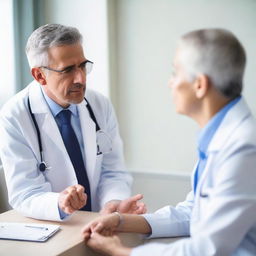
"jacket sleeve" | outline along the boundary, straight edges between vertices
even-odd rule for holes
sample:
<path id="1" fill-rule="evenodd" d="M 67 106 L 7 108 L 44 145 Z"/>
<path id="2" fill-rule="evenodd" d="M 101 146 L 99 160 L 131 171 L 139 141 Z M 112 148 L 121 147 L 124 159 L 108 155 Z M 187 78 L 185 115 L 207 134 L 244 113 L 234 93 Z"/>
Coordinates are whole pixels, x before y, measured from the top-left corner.
<path id="1" fill-rule="evenodd" d="M 151 227 L 153 233 L 147 238 L 164 237 L 190 236 L 190 222 L 191 214 L 193 207 L 193 202 L 194 196 L 192 190 L 187 196 L 185 201 L 180 203 L 175 207 L 170 206 L 166 206 L 156 211 L 155 213 L 143 215 Z"/>
<path id="2" fill-rule="evenodd" d="M 16 210 L 20 212 L 25 216 L 39 219 L 56 220 L 61 220 L 59 215 L 58 204 L 58 198 L 59 194 L 52 192 L 51 185 L 45 178 L 45 176 L 38 170 L 37 165 L 38 162 L 35 153 L 32 149 L 31 144 L 24 136 L 24 130 L 19 121 L 19 118 L 28 123 L 31 122 L 27 113 L 9 113 L 5 116 L 1 111 L 0 122 L 0 132 L 1 136 L 0 147 L 0 155 L 4 169 L 10 205 Z M 32 140 L 36 140 L 36 136 L 30 136 Z M 33 144 L 37 145 L 39 144 L 35 143 Z"/>
<path id="3" fill-rule="evenodd" d="M 256 151 L 254 146 L 244 146 L 231 154 L 220 164 L 216 168 L 216 174 L 215 185 L 211 195 L 200 200 L 200 204 L 204 204 L 203 200 L 207 200 L 206 209 L 205 213 L 198 222 L 192 224 L 194 229 L 190 238 L 182 239 L 169 245 L 163 244 L 149 244 L 133 249 L 131 256 L 150 255 L 160 256 L 174 255 L 178 256 L 187 255 L 194 256 L 203 255 L 207 256 L 230 255 L 234 252 L 240 250 L 247 250 L 246 255 L 255 255 L 255 242 L 254 238 L 248 238 L 247 242 L 244 240 L 247 234 L 252 231 L 256 222 L 255 211 L 256 213 L 256 199 L 255 195 L 256 179 L 256 174 L 255 170 L 256 162 Z M 254 246 L 249 246 L 251 242 Z"/>

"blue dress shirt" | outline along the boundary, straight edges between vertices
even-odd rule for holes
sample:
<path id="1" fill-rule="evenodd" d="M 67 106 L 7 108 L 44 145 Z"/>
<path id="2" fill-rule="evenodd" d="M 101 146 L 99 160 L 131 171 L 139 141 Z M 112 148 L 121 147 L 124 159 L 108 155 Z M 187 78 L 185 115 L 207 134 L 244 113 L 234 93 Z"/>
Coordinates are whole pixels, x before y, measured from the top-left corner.
<path id="1" fill-rule="evenodd" d="M 74 104 L 72 104 L 66 109 L 69 109 L 70 110 L 72 114 L 71 117 L 71 124 L 73 128 L 79 143 L 80 147 L 83 157 L 84 163 L 85 161 L 84 156 L 85 151 L 84 148 L 83 139 L 82 135 L 80 122 L 79 115 L 77 108 L 78 107 Z M 54 117 L 59 129 L 60 129 L 60 121 L 58 116 L 59 112 L 63 110 L 64 108 L 59 105 L 54 101 L 46 95 L 46 93 L 42 90 L 44 97 L 49 107 L 51 112 Z"/>
<path id="2" fill-rule="evenodd" d="M 83 158 L 85 164 L 84 147 L 82 135 L 80 122 L 79 115 L 77 108 L 78 107 L 74 104 L 70 104 L 70 106 L 66 109 L 69 109 L 71 112 L 71 124 L 73 128 L 79 143 Z M 42 88 L 42 92 L 46 101 L 53 116 L 54 117 L 59 129 L 60 129 L 61 124 L 58 116 L 59 112 L 63 110 L 64 108 L 57 104 L 57 103 L 47 96 L 43 89 Z M 69 215 L 65 213 L 59 208 L 59 211 L 61 219 L 65 218 L 65 217 Z"/>

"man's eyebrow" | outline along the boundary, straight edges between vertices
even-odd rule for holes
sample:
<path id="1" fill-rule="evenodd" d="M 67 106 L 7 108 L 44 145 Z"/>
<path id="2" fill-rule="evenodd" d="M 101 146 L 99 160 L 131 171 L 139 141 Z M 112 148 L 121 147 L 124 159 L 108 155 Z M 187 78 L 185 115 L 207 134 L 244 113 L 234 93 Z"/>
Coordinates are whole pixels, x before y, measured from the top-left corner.
<path id="1" fill-rule="evenodd" d="M 61 69 L 60 71 L 65 71 L 72 68 L 76 66 L 77 65 L 71 65 L 67 66 Z M 78 65 L 79 66 L 86 64 L 87 61 L 88 63 L 88 60 L 85 60 Z"/>
<path id="2" fill-rule="evenodd" d="M 70 65 L 68 66 L 67 66 L 61 69 L 60 72 L 62 72 L 70 69 L 76 66 L 74 65 Z"/>
<path id="3" fill-rule="evenodd" d="M 89 61 L 87 60 L 86 60 L 82 62 L 78 65 L 80 66 L 85 64 Z"/>

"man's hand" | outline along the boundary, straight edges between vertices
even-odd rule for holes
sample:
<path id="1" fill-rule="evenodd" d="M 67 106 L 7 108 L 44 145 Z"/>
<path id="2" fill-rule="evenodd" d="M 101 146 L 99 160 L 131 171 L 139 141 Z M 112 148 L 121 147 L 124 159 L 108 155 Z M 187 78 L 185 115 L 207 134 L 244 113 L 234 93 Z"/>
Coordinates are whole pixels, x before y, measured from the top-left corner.
<path id="1" fill-rule="evenodd" d="M 116 211 L 122 213 L 138 214 L 142 214 L 146 213 L 146 206 L 143 202 L 139 202 L 143 197 L 143 195 L 142 194 L 138 194 L 134 196 L 123 200 L 112 200 L 106 203 L 100 212 L 102 214 L 106 214 L 111 213 Z"/>
<path id="2" fill-rule="evenodd" d="M 60 209 L 67 214 L 71 214 L 75 211 L 80 209 L 86 204 L 87 200 L 87 196 L 84 192 L 84 187 L 78 184 L 79 185 L 74 185 L 67 188 L 64 191 L 60 192 L 59 197 L 58 204 Z"/>

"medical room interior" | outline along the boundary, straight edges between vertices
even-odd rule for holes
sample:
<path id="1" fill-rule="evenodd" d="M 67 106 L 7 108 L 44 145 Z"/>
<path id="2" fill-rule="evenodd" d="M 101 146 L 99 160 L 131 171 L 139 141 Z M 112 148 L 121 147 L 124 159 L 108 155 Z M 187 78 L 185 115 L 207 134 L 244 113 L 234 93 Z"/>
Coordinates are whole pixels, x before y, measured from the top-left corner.
<path id="1" fill-rule="evenodd" d="M 218 27 L 231 30 L 241 41 L 247 52 L 247 64 L 244 81 L 245 86 L 244 95 L 255 116 L 256 114 L 256 98 L 255 81 L 256 53 L 255 49 L 256 27 L 256 0 L 218 0 L 212 1 L 196 0 L 74 0 L 0 0 L 0 43 L 1 47 L 0 78 L 0 108 L 12 96 L 32 81 L 24 50 L 27 38 L 33 30 L 44 24 L 51 23 L 57 23 L 77 27 L 84 37 L 83 45 L 86 49 L 85 53 L 94 63 L 93 71 L 87 78 L 87 87 L 98 91 L 110 99 L 115 109 L 124 146 L 126 169 L 131 172 L 134 179 L 133 194 L 142 193 L 149 212 L 153 211 L 165 205 L 174 204 L 183 200 L 191 188 L 190 176 L 197 159 L 196 144 L 197 125 L 187 117 L 176 114 L 172 103 L 171 92 L 167 84 L 172 71 L 172 59 L 174 55 L 177 39 L 183 34 L 193 29 Z M 11 208 L 8 203 L 3 169 L 0 164 L 0 212 L 4 212 Z"/>

